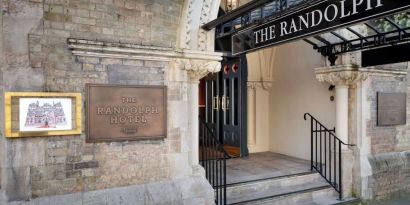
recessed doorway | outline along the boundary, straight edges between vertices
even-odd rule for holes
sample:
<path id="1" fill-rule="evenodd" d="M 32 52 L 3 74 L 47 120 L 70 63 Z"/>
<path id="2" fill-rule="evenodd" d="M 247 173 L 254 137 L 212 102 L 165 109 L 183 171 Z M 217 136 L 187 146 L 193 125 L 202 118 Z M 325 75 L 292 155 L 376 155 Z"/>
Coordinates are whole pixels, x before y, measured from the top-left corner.
<path id="1" fill-rule="evenodd" d="M 199 108 L 200 117 L 216 136 L 221 144 L 223 144 L 224 148 L 231 157 L 236 157 L 247 156 L 248 154 L 246 130 L 246 96 L 247 63 L 245 56 L 236 58 L 230 57 L 224 57 L 221 71 L 217 73 L 212 73 L 203 78 L 200 82 L 200 103 Z"/>

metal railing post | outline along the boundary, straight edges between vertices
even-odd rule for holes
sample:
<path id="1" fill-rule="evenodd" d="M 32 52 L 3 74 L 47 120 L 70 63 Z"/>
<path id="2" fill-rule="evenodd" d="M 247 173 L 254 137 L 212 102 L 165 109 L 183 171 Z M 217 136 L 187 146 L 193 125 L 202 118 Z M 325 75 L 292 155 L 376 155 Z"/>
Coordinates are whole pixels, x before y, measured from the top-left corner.
<path id="1" fill-rule="evenodd" d="M 313 171 L 313 120 L 311 117 L 311 171 Z"/>
<path id="2" fill-rule="evenodd" d="M 307 116 L 311 117 L 310 118 L 311 128 L 311 169 L 316 171 L 338 192 L 339 196 L 339 200 L 343 200 L 343 187 L 342 150 L 342 145 L 347 146 L 354 146 L 356 145 L 347 144 L 341 141 L 335 134 L 335 129 L 331 130 L 327 128 L 310 114 L 305 112 L 304 119 L 307 120 Z M 318 132 L 320 138 L 318 141 Z M 318 160 L 318 151 L 320 155 Z M 328 154 L 329 160 L 326 159 Z M 315 147 L 313 144 L 315 139 Z M 322 139 L 322 138 L 324 138 L 324 144 Z M 332 148 L 332 142 L 333 144 L 333 151 Z M 319 140 L 319 146 L 317 145 Z M 316 161 L 314 164 L 314 158 Z M 324 162 L 323 159 L 323 154 L 324 156 Z M 326 173 L 329 172 L 329 175 Z"/>
<path id="3" fill-rule="evenodd" d="M 215 203 L 218 205 L 226 205 L 227 200 L 226 197 L 226 159 L 230 158 L 226 151 L 224 150 L 223 146 L 216 137 L 212 131 L 202 119 L 199 119 L 200 124 L 199 137 L 200 137 L 199 144 L 201 151 L 201 163 L 205 170 L 205 174 L 207 179 L 213 188 L 215 196 Z"/>

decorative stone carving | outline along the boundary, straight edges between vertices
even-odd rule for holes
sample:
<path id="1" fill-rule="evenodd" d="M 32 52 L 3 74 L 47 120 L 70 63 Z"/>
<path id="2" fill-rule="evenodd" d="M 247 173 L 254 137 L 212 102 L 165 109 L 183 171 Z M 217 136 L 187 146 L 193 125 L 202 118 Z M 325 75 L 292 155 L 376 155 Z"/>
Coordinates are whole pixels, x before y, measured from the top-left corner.
<path id="1" fill-rule="evenodd" d="M 207 31 L 201 28 L 201 26 L 209 22 L 217 17 L 220 0 L 186 0 L 184 4 L 184 8 L 182 14 L 180 30 L 180 45 L 179 43 L 181 49 L 190 49 L 204 51 L 209 51 L 213 50 L 214 42 L 211 33 L 214 31 Z"/>
<path id="2" fill-rule="evenodd" d="M 272 82 L 268 81 L 248 81 L 247 84 L 248 89 L 261 89 L 268 90 L 272 88 Z"/>
<path id="3" fill-rule="evenodd" d="M 175 59 L 196 60 L 205 64 L 209 62 L 218 61 L 222 61 L 222 54 L 217 52 L 206 51 L 180 50 L 169 48 L 158 47 L 152 46 L 144 46 L 135 44 L 121 43 L 114 43 L 99 41 L 88 40 L 72 39 L 68 39 L 68 48 L 72 50 L 73 55 L 78 56 L 98 57 L 103 58 L 133 59 L 151 60 L 160 61 L 171 61 Z"/>
<path id="4" fill-rule="evenodd" d="M 257 83 L 255 82 L 247 82 L 247 85 L 248 89 L 256 89 L 257 85 Z"/>
<path id="5" fill-rule="evenodd" d="M 315 71 L 316 77 L 319 82 L 326 82 L 333 85 L 353 85 L 358 82 L 362 80 L 366 80 L 368 76 L 368 74 L 364 72 L 360 72 L 359 69 L 352 66 L 345 66 L 347 67 L 335 68 L 329 68 L 321 69 L 323 68 L 317 69 Z"/>
<path id="6" fill-rule="evenodd" d="M 187 17 L 185 27 L 185 33 L 184 38 L 185 36 L 184 43 L 181 47 L 184 49 L 190 48 L 189 47 L 189 45 L 191 41 L 191 25 L 193 20 L 192 16 L 194 13 L 194 6 L 193 8 L 194 1 L 192 0 L 188 2 Z"/>
<path id="7" fill-rule="evenodd" d="M 263 89 L 268 90 L 270 90 L 272 87 L 272 82 L 270 81 L 262 81 L 262 85 Z"/>
<path id="8" fill-rule="evenodd" d="M 211 61 L 195 60 L 183 59 L 179 59 L 175 61 L 176 67 L 177 67 L 183 70 L 187 71 L 191 81 L 198 81 L 209 73 L 213 73 L 218 72 L 221 70 L 221 63 L 218 61 Z"/>
<path id="9" fill-rule="evenodd" d="M 210 19 L 211 13 L 210 14 L 211 10 L 212 0 L 204 0 L 201 12 L 200 19 L 200 26 L 201 26 L 207 23 Z M 201 28 L 200 27 L 198 34 L 198 49 L 203 51 L 206 50 L 207 50 L 207 36 L 208 32 Z"/>
<path id="10" fill-rule="evenodd" d="M 330 84 L 335 85 L 355 86 L 357 82 L 366 80 L 370 76 L 372 75 L 388 77 L 405 77 L 407 74 L 406 70 L 384 69 L 380 69 L 372 67 L 367 68 L 363 68 L 353 65 L 342 65 L 340 66 L 335 66 L 331 67 L 319 68 L 315 69 L 316 79 L 320 82 L 326 82 Z"/>

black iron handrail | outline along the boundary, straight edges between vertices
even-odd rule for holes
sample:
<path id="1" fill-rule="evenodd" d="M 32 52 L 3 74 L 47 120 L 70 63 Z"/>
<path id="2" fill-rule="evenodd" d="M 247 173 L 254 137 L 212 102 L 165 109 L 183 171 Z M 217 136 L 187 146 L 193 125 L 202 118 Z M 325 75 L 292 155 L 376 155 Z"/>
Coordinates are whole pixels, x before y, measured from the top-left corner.
<path id="1" fill-rule="evenodd" d="M 339 199 L 342 200 L 343 193 L 342 184 L 342 151 L 341 149 L 342 145 L 349 146 L 356 146 L 349 144 L 345 143 L 338 138 L 335 134 L 335 128 L 331 130 L 327 128 L 309 113 L 304 113 L 304 120 L 307 120 L 307 117 L 310 117 L 311 125 L 311 171 L 315 170 L 336 190 L 339 194 Z"/>
<path id="2" fill-rule="evenodd" d="M 199 132 L 200 164 L 205 168 L 205 174 L 207 179 L 213 188 L 215 192 L 215 203 L 218 205 L 225 205 L 227 201 L 226 196 L 226 159 L 229 159 L 230 157 L 224 149 L 223 145 L 218 139 L 213 132 L 204 121 L 200 116 L 199 121 L 200 125 L 199 128 Z"/>

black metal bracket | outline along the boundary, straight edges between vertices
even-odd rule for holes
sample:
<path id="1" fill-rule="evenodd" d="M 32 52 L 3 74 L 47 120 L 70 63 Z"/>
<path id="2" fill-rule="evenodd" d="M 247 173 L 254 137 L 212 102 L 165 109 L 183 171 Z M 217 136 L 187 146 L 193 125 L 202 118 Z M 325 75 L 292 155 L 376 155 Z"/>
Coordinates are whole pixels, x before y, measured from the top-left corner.
<path id="1" fill-rule="evenodd" d="M 320 45 L 310 40 L 306 39 L 305 38 L 305 42 L 309 43 L 316 50 L 324 56 L 328 58 L 329 61 L 332 66 L 334 65 L 338 55 L 345 53 L 356 51 L 376 48 L 391 45 L 395 45 L 408 42 L 410 41 L 410 27 L 403 28 L 398 25 L 394 20 L 388 17 L 381 19 L 389 23 L 394 29 L 387 31 L 380 31 L 379 29 L 367 22 L 363 23 L 369 30 L 374 32 L 376 34 L 365 36 L 357 31 L 350 27 L 344 28 L 353 34 L 356 38 L 349 40 L 334 31 L 329 33 L 341 40 L 341 42 L 335 43 L 331 43 L 327 40 L 320 36 L 312 37 L 324 45 Z M 410 12 L 406 12 L 409 16 Z"/>
<path id="2" fill-rule="evenodd" d="M 337 59 L 340 54 L 362 50 L 366 50 L 391 45 L 395 45 L 403 43 L 410 42 L 410 27 L 405 27 L 398 22 L 393 16 L 385 16 L 377 21 L 390 25 L 388 29 L 380 29 L 374 20 L 361 23 L 373 34 L 369 35 L 356 30 L 353 26 L 342 28 L 350 32 L 352 37 L 347 38 L 336 30 L 328 33 L 335 39 L 328 39 L 322 35 L 318 35 L 311 37 L 307 37 L 304 41 L 308 43 L 323 56 L 327 58 L 331 65 L 335 65 Z M 209 30 L 215 27 L 216 33 L 216 40 L 223 39 L 239 31 L 247 28 L 251 26 L 260 24 L 282 16 L 294 11 L 302 9 L 316 3 L 321 0 L 261 0 L 257 1 L 252 1 L 204 25 L 202 28 Z M 410 11 L 404 11 L 403 13 L 410 19 Z"/>

